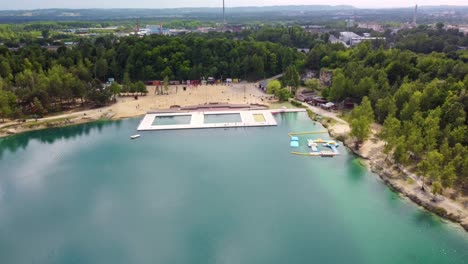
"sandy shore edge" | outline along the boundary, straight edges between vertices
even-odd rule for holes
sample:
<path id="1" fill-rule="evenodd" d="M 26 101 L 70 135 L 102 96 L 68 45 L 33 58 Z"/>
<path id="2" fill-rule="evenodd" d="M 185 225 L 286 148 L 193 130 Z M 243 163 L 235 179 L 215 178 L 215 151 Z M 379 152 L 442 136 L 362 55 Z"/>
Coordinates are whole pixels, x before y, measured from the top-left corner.
<path id="1" fill-rule="evenodd" d="M 350 130 L 349 124 L 340 118 L 335 113 L 325 112 L 322 109 L 303 104 L 314 113 L 335 119 L 336 123 L 331 125 L 325 122 L 321 122 L 328 130 L 331 137 L 341 140 L 344 139 L 343 144 L 353 153 L 362 159 L 361 163 L 380 178 L 384 183 L 401 196 L 407 198 L 413 202 L 429 211 L 434 213 L 445 219 L 460 225 L 464 230 L 468 232 L 468 209 L 460 202 L 445 196 L 439 196 L 436 202 L 434 196 L 428 192 L 422 191 L 421 186 L 422 182 L 418 176 L 412 173 L 405 168 L 397 165 L 384 154 L 384 142 L 377 138 L 378 125 L 372 128 L 373 134 L 359 149 L 354 149 L 354 142 L 348 138 Z M 408 183 L 409 178 L 413 183 Z"/>
<path id="2" fill-rule="evenodd" d="M 344 145 L 353 153 L 363 159 L 363 164 L 367 167 L 374 173 L 379 176 L 382 181 L 393 190 L 429 211 L 433 212 L 443 218 L 459 224 L 468 232 L 468 209 L 458 202 L 447 197 L 443 196 L 441 201 L 434 201 L 432 195 L 421 190 L 420 185 L 420 181 L 418 177 L 404 168 L 398 166 L 388 159 L 383 152 L 383 142 L 377 139 L 374 132 L 372 137 L 364 143 L 360 149 L 355 149 L 352 140 L 346 139 L 350 131 L 349 124 L 334 113 L 325 111 L 319 108 L 303 104 L 309 109 L 315 113 L 335 120 L 337 122 L 332 124 L 321 122 L 328 130 L 331 137 L 339 139 L 345 138 Z M 6 127 L 0 127 L 0 138 L 25 132 L 50 128 L 76 125 L 104 120 L 116 120 L 143 116 L 145 113 L 138 111 L 125 114 L 116 114 L 111 106 L 100 109 L 96 109 L 73 113 L 61 116 L 44 118 L 37 121 L 31 120 L 24 123 L 11 123 Z M 415 181 L 412 185 L 406 181 L 410 178 Z"/>

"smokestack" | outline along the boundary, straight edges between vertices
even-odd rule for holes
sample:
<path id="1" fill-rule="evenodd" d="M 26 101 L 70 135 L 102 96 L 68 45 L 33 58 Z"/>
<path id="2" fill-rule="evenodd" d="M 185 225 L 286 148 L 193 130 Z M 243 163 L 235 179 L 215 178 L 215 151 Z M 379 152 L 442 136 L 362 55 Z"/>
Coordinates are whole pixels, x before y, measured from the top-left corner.
<path id="1" fill-rule="evenodd" d="M 226 23 L 225 16 L 225 0 L 223 0 L 223 25 L 227 24 Z"/>
<path id="2" fill-rule="evenodd" d="M 138 33 L 140 30 L 140 20 L 141 19 L 137 18 L 136 25 L 135 34 L 139 34 Z"/>
<path id="3" fill-rule="evenodd" d="M 413 26 L 416 26 L 417 24 L 417 14 L 418 6 L 416 3 L 414 11 L 413 22 L 412 21 Z"/>

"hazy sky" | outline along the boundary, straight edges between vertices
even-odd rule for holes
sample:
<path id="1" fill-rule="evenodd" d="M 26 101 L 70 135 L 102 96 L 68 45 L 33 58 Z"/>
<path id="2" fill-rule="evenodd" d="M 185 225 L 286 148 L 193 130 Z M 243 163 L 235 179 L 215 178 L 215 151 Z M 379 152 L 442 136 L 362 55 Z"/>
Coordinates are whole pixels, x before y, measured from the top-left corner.
<path id="1" fill-rule="evenodd" d="M 222 0 L 21 0 L 17 1 L 13 0 L 0 0 L 0 9 L 29 9 L 52 8 L 125 8 L 129 7 L 140 8 L 160 8 L 183 7 L 214 7 L 222 5 Z M 352 5 L 356 7 L 405 7 L 412 6 L 416 3 L 420 5 L 468 5 L 468 0 L 389 0 L 385 1 L 373 0 L 329 0 L 325 1 L 321 0 L 233 0 L 226 0 L 226 6 L 257 6 L 280 5 L 311 5 L 315 4 L 326 5 L 339 5 L 341 4 Z"/>

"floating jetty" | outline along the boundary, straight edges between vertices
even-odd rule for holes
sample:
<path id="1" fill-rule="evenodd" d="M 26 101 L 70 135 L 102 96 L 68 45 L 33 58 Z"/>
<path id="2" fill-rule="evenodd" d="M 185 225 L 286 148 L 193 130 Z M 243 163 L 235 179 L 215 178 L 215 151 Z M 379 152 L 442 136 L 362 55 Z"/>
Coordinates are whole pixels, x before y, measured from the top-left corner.
<path id="1" fill-rule="evenodd" d="M 292 138 L 291 136 L 290 146 L 293 147 L 299 147 L 299 138 L 294 136 Z"/>
<path id="2" fill-rule="evenodd" d="M 308 132 L 295 132 L 287 134 L 291 137 L 294 136 L 302 135 L 313 134 L 328 134 L 328 131 L 312 131 Z"/>
<path id="3" fill-rule="evenodd" d="M 291 152 L 291 154 L 305 156 L 312 156 L 329 157 L 333 157 L 341 154 L 337 150 L 338 145 L 335 141 L 329 140 L 328 141 L 321 139 L 317 139 L 313 140 L 308 138 L 307 143 L 308 141 L 307 145 L 311 148 L 312 152 L 307 153 L 295 152 Z M 330 148 L 331 150 L 332 151 L 328 150 L 319 151 L 318 147 L 320 143 L 324 147 Z M 292 138 L 294 137 L 289 136 Z"/>
<path id="4" fill-rule="evenodd" d="M 277 122 L 273 116 L 271 110 L 249 110 L 245 111 L 240 110 L 236 111 L 218 111 L 196 112 L 159 113 L 148 113 L 142 120 L 137 130 L 140 131 L 163 130 L 192 129 L 211 128 L 249 127 L 277 126 Z M 241 116 L 239 122 L 205 122 L 205 117 L 209 115 L 237 115 Z M 168 117 L 189 116 L 190 121 L 186 124 L 158 124 L 157 117 Z"/>

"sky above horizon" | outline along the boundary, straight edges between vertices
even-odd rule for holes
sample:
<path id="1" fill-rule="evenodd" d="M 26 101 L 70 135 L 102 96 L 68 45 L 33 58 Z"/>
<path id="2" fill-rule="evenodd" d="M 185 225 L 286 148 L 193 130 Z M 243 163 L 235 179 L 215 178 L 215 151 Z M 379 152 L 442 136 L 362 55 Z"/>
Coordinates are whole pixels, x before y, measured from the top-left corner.
<path id="1" fill-rule="evenodd" d="M 156 0 L 122 0 L 118 1 L 112 0 L 63 0 L 59 1 L 55 0 L 32 0 L 10 1 L 5 0 L 0 6 L 0 10 L 27 9 L 67 8 L 164 8 L 187 7 L 217 7 L 222 6 L 222 0 Z M 249 0 L 225 0 L 226 7 L 249 6 L 295 5 L 350 5 L 360 8 L 379 8 L 402 7 L 409 7 L 415 4 L 422 5 L 468 5 L 468 0 L 415 0 L 411 1 L 397 0 L 382 1 L 368 0 L 330 0 L 326 1 L 314 0 L 259 0 L 255 1 Z"/>

